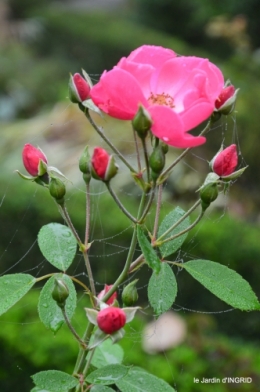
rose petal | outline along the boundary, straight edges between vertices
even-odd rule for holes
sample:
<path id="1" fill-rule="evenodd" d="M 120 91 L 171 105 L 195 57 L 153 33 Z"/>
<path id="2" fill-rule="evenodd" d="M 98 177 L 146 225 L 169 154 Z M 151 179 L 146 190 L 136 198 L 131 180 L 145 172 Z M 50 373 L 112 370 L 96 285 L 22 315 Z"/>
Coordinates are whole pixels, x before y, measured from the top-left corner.
<path id="1" fill-rule="evenodd" d="M 130 61 L 145 64 L 149 64 L 156 68 L 160 67 L 162 63 L 172 58 L 177 56 L 175 52 L 170 49 L 164 48 L 160 46 L 147 45 L 143 45 L 130 53 L 130 55 L 126 58 Z"/>
<path id="2" fill-rule="evenodd" d="M 164 106 L 157 105 L 153 105 L 148 108 L 149 113 L 150 112 L 153 122 L 151 129 L 152 133 L 157 137 L 162 140 L 167 144 L 179 148 L 194 147 L 202 144 L 206 141 L 204 137 L 195 137 L 186 133 L 185 132 L 183 123 L 181 117 L 176 113 L 169 108 Z"/>
<path id="3" fill-rule="evenodd" d="M 90 94 L 93 101 L 101 110 L 113 117 L 125 120 L 131 120 L 137 112 L 140 103 L 147 107 L 147 102 L 144 96 L 141 88 L 137 81 L 130 73 L 118 68 L 114 68 L 113 70 L 102 74 L 100 82 L 93 87 Z"/>

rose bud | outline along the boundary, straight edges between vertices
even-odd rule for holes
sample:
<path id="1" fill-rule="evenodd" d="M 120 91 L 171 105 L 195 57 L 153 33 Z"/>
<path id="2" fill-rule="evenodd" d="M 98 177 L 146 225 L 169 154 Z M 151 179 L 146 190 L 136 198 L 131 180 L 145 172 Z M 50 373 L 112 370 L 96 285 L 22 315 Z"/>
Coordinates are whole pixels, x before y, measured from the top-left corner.
<path id="1" fill-rule="evenodd" d="M 132 121 L 132 124 L 134 129 L 138 134 L 141 139 L 146 137 L 149 130 L 151 129 L 152 121 L 151 117 L 148 111 L 141 105 L 140 105 L 138 110 L 135 116 Z"/>
<path id="2" fill-rule="evenodd" d="M 126 315 L 122 309 L 114 307 L 108 307 L 98 312 L 97 318 L 97 322 L 98 326 L 104 333 L 108 334 L 112 334 L 122 328 L 123 328 L 126 322 Z"/>
<path id="3" fill-rule="evenodd" d="M 136 286 L 138 279 L 136 279 L 130 283 L 125 287 L 124 288 L 122 294 L 122 298 L 124 306 L 133 306 L 133 304 L 135 304 L 138 299 L 138 294 Z"/>
<path id="4" fill-rule="evenodd" d="M 92 157 L 91 164 L 92 162 L 92 174 L 94 178 L 107 182 L 111 180 L 116 174 L 118 170 L 118 167 L 115 162 L 114 157 L 113 155 L 109 155 L 106 150 L 103 149 L 97 146 L 94 150 Z"/>
<path id="5" fill-rule="evenodd" d="M 238 163 L 238 158 L 236 145 L 234 144 L 233 144 L 223 150 L 222 148 L 215 156 L 210 163 L 210 166 L 213 172 L 217 174 L 218 176 L 223 177 L 228 176 L 233 173 Z"/>
<path id="6" fill-rule="evenodd" d="M 234 109 L 237 97 L 237 92 L 238 94 L 239 89 L 235 89 L 233 85 L 229 85 L 229 86 L 224 87 L 222 91 L 219 96 L 215 102 L 215 111 L 222 114 L 227 115 L 231 113 Z"/>
<path id="7" fill-rule="evenodd" d="M 25 144 L 24 149 L 23 147 L 22 155 L 23 163 L 25 168 L 29 174 L 35 177 L 46 173 L 46 169 L 44 172 L 42 165 L 40 164 L 43 163 L 47 164 L 47 158 L 43 152 L 42 153 L 41 149 L 37 148 L 30 144 Z"/>
<path id="8" fill-rule="evenodd" d="M 54 283 L 54 287 L 52 293 L 52 297 L 56 302 L 59 307 L 64 308 L 65 306 L 66 301 L 69 295 L 69 291 L 67 286 L 63 280 L 59 278 L 59 279 L 56 278 Z"/>
<path id="9" fill-rule="evenodd" d="M 113 286 L 114 285 L 109 285 L 105 284 L 104 289 L 98 294 L 97 298 L 102 301 L 102 300 L 107 293 Z M 106 302 L 107 305 L 113 305 L 114 303 L 117 298 L 117 292 L 114 292 L 111 296 Z"/>
<path id="10" fill-rule="evenodd" d="M 165 165 L 165 154 L 164 154 L 162 146 L 159 143 L 159 145 L 155 147 L 151 154 L 149 158 L 149 165 L 152 170 L 152 176 L 154 180 L 156 180 L 163 169 Z"/>
<path id="11" fill-rule="evenodd" d="M 69 97 L 72 103 L 80 103 L 88 99 L 91 88 L 89 84 L 79 73 L 75 73 L 74 75 L 70 75 L 69 86 Z"/>
<path id="12" fill-rule="evenodd" d="M 51 177 L 51 179 L 49 185 L 49 191 L 51 196 L 55 199 L 58 204 L 63 205 L 64 203 L 64 197 L 66 193 L 66 189 L 65 185 L 63 181 L 56 177 Z"/>
<path id="13" fill-rule="evenodd" d="M 206 178 L 203 184 L 199 189 L 202 209 L 204 211 L 208 208 L 213 201 L 217 199 L 218 195 L 218 183 L 219 177 L 217 174 L 213 173 L 209 173 Z"/>

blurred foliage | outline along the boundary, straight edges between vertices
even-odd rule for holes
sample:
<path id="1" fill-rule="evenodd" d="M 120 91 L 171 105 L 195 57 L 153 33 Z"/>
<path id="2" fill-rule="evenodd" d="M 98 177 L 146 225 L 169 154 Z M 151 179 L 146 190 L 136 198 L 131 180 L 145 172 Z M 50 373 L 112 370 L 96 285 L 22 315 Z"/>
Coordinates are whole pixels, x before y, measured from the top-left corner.
<path id="1" fill-rule="evenodd" d="M 260 375 L 259 371 L 260 359 L 259 348 L 251 344 L 246 345 L 241 341 L 233 339 L 228 339 L 218 332 L 211 316 L 197 314 L 185 316 L 188 328 L 188 336 L 185 342 L 175 348 L 156 355 L 149 355 L 143 351 L 141 345 L 142 331 L 149 318 L 138 314 L 134 320 L 125 327 L 127 335 L 119 342 L 125 351 L 124 360 L 125 365 L 135 365 L 143 367 L 153 374 L 164 379 L 179 390 L 185 390 L 185 392 L 199 392 L 207 390 L 207 386 L 194 383 L 193 378 L 234 377 L 252 377 L 252 384 L 239 384 L 238 391 L 245 391 L 256 392 L 260 381 Z M 53 367 L 58 370 L 72 372 L 77 351 L 77 344 L 65 324 L 56 335 L 46 329 L 39 320 L 36 310 L 39 294 L 39 290 L 32 290 L 10 310 L 1 317 L 0 339 L 2 350 L 2 358 L 0 370 L 1 386 L 1 392 L 18 391 L 21 385 L 26 392 L 33 385 L 28 376 L 40 371 Z M 79 293 L 79 299 L 78 308 L 72 322 L 74 327 L 79 333 L 83 333 L 86 323 L 86 317 L 82 307 L 88 306 L 87 296 Z M 221 392 L 229 392 L 230 384 L 219 384 L 214 386 L 214 391 Z M 12 356 L 12 363 L 10 363 L 10 352 Z"/>

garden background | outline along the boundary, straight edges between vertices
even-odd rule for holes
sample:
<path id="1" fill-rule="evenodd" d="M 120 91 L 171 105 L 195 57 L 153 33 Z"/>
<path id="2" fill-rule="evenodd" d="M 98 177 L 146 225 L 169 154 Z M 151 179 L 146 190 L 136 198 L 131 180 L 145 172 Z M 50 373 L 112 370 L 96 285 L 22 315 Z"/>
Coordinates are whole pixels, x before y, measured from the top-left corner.
<path id="1" fill-rule="evenodd" d="M 43 274 L 49 271 L 35 242 L 39 228 L 53 220 L 62 223 L 55 205 L 40 187 L 24 181 L 14 173 L 15 169 L 22 170 L 21 153 L 24 142 L 39 145 L 48 156 L 51 165 L 59 167 L 74 184 L 69 187 L 68 208 L 79 232 L 84 231 L 84 194 L 77 163 L 83 148 L 86 144 L 93 146 L 101 143 L 75 105 L 69 103 L 67 85 L 70 73 L 79 72 L 83 67 L 97 81 L 104 69 L 110 69 L 121 58 L 140 45 L 147 44 L 159 45 L 170 48 L 180 54 L 206 57 L 219 66 L 235 87 L 240 89 L 235 114 L 219 121 L 208 136 L 206 145 L 196 148 L 168 181 L 164 211 L 177 204 L 186 209 L 208 171 L 207 163 L 217 151 L 223 141 L 226 146 L 235 141 L 239 146 L 241 165 L 250 165 L 245 173 L 231 188 L 227 195 L 219 198 L 200 225 L 192 231 L 177 257 L 185 261 L 186 256 L 217 261 L 234 269 L 246 279 L 260 299 L 260 240 L 259 154 L 260 122 L 260 4 L 258 0 L 217 0 L 187 0 L 183 2 L 171 0 L 94 0 L 78 1 L 2 0 L 0 6 L 0 118 L 1 125 L 0 160 L 0 206 L 0 273 L 26 272 Z M 146 310 L 127 327 L 127 334 L 120 344 L 127 349 L 126 362 L 144 366 L 151 372 L 163 378 L 180 391 L 191 392 L 203 391 L 205 386 L 194 384 L 193 377 L 253 377 L 253 385 L 237 385 L 236 391 L 257 391 L 260 384 L 260 318 L 257 312 L 247 313 L 230 309 L 194 281 L 180 272 L 178 276 L 179 292 L 174 310 L 185 322 L 187 334 L 184 340 L 176 347 L 155 355 L 149 355 L 141 348 L 142 330 L 147 322 L 153 319 L 152 310 L 146 307 L 146 276 L 148 269 L 143 268 L 143 276 L 138 283 L 139 303 Z M 41 325 L 36 310 L 40 287 L 36 288 L 0 319 L 0 343 L 1 347 L 0 386 L 2 392 L 28 390 L 33 386 L 29 375 L 52 367 L 71 372 L 77 349 L 76 343 L 69 338 L 65 325 L 56 337 Z M 130 233 L 125 230 L 126 219 L 120 215 L 114 220 L 117 208 L 97 184 L 96 218 L 92 223 L 92 238 L 111 238 L 98 253 L 92 253 L 96 283 L 101 290 L 105 282 L 112 283 L 122 259 L 119 247 L 128 247 Z M 121 150 L 130 155 L 128 129 L 122 122 L 106 119 L 106 128 Z M 130 181 L 118 182 L 118 189 L 125 203 L 136 205 Z M 74 322 L 84 330 L 85 312 L 77 312 Z M 221 392 L 229 391 L 230 385 L 214 385 L 214 391 Z M 79 292 L 79 301 L 86 307 L 86 296 Z M 177 156 L 179 150 L 171 149 L 171 157 Z M 76 273 L 81 274 L 80 255 Z"/>

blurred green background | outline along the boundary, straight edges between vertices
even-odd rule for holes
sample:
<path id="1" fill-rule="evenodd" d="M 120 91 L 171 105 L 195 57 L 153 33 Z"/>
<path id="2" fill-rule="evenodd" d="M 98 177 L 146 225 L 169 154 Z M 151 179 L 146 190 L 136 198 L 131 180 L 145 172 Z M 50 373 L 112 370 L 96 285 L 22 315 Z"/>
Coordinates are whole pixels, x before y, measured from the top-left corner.
<path id="1" fill-rule="evenodd" d="M 208 135 L 206 145 L 194 150 L 173 174 L 167 184 L 162 212 L 166 213 L 178 204 L 185 209 L 195 200 L 195 193 L 208 171 L 208 162 L 222 144 L 237 143 L 240 151 L 240 166 L 249 165 L 244 175 L 232 186 L 228 195 L 219 198 L 202 223 L 192 231 L 177 258 L 184 261 L 193 258 L 203 258 L 220 262 L 239 272 L 250 284 L 260 299 L 259 182 L 260 92 L 260 4 L 258 0 L 205 1 L 201 0 L 92 0 L 78 1 L 2 0 L 0 4 L 0 57 L 1 187 L 1 240 L 0 247 L 1 273 L 27 272 L 39 276 L 54 270 L 45 263 L 35 242 L 39 228 L 51 221 L 62 222 L 55 206 L 44 190 L 34 184 L 25 182 L 12 172 L 16 169 L 22 170 L 21 155 L 23 144 L 28 142 L 41 147 L 48 156 L 51 165 L 59 167 L 74 184 L 69 184 L 68 207 L 79 233 L 84 234 L 84 187 L 77 169 L 78 158 L 85 145 L 103 145 L 77 108 L 69 103 L 67 88 L 69 73 L 79 72 L 83 67 L 96 82 L 104 69 L 109 69 L 132 50 L 143 44 L 160 45 L 171 48 L 180 54 L 207 57 L 221 68 L 225 76 L 240 90 L 235 113 L 229 118 L 222 118 Z M 187 324 L 188 332 L 186 340 L 179 346 L 164 353 L 150 356 L 142 351 L 141 342 L 142 327 L 152 318 L 152 310 L 146 307 L 147 276 L 151 273 L 144 267 L 138 283 L 140 305 L 145 307 L 145 312 L 130 325 L 127 337 L 120 343 L 126 348 L 126 362 L 136 364 L 163 378 L 181 391 L 190 392 L 210 390 L 193 383 L 193 377 L 253 377 L 253 385 L 236 384 L 236 391 L 256 391 L 260 382 L 259 332 L 260 322 L 258 312 L 247 313 L 238 311 L 223 312 L 229 308 L 182 272 L 176 270 L 179 290 L 174 308 Z M 36 305 L 40 287 L 38 287 L 1 318 L 0 339 L 2 355 L 0 370 L 0 384 L 2 392 L 28 390 L 32 387 L 29 375 L 51 367 L 71 372 L 76 351 L 76 343 L 70 339 L 65 326 L 55 337 L 41 325 L 37 316 Z M 97 288 L 101 290 L 104 283 L 112 283 L 124 262 L 131 232 L 126 219 L 120 215 L 101 184 L 94 184 L 92 206 L 94 213 L 91 236 L 95 239 L 108 238 L 105 242 L 92 247 L 91 255 Z M 125 154 L 132 155 L 130 130 L 127 125 L 107 118 L 103 120 L 96 118 Z M 132 212 L 136 211 L 138 197 L 122 167 L 115 184 L 120 196 Z M 79 291 L 79 309 L 74 321 L 79 332 L 83 332 L 85 320 L 82 309 L 86 304 L 85 296 Z M 79 254 L 70 272 L 84 280 L 82 262 Z M 214 385 L 214 391 L 221 392 L 233 390 L 231 385 Z M 180 152 L 172 149 L 168 156 L 169 161 Z"/>

